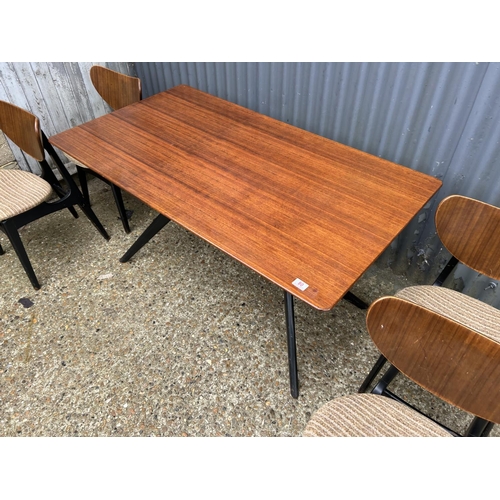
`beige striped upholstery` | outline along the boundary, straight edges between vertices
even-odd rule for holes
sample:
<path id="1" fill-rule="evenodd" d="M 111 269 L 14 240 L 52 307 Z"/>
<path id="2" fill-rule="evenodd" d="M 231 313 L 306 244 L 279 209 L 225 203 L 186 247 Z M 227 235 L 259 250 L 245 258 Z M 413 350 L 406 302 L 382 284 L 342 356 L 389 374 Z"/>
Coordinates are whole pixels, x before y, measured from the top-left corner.
<path id="1" fill-rule="evenodd" d="M 444 287 L 420 285 L 405 288 L 396 293 L 396 297 L 412 302 L 428 309 L 461 324 L 466 327 L 489 338 L 495 342 L 500 343 L 500 310 L 497 309 L 483 302 L 459 292 Z"/>
<path id="2" fill-rule="evenodd" d="M 452 437 L 452 435 L 426 417 L 400 403 L 383 396 L 363 393 L 339 397 L 327 403 L 314 413 L 303 432 L 303 437 Z"/>
<path id="3" fill-rule="evenodd" d="M 40 177 L 32 173 L 19 170 L 0 170 L 0 221 L 2 221 L 24 212 L 40 204 L 50 198 L 53 192 L 50 184 Z"/>
<path id="4" fill-rule="evenodd" d="M 71 156 L 69 154 L 65 153 L 66 157 L 72 162 L 76 165 L 87 169 L 90 167 L 88 167 L 80 162 L 79 162 Z"/>

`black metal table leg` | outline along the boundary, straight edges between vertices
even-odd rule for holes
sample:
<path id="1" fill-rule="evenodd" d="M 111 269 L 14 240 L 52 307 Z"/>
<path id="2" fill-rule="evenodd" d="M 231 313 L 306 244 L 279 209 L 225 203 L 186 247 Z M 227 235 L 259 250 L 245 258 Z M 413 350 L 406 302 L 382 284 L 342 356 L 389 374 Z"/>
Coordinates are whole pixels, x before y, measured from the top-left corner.
<path id="1" fill-rule="evenodd" d="M 352 292 L 348 291 L 343 297 L 343 299 L 351 303 L 360 309 L 368 309 L 369 305 L 367 304 L 361 299 L 352 293 Z"/>
<path id="2" fill-rule="evenodd" d="M 299 392 L 299 388 L 296 351 L 295 326 L 293 295 L 286 291 L 285 292 L 285 310 L 287 334 L 288 355 L 289 365 L 290 388 L 292 397 L 298 398 Z"/>
<path id="3" fill-rule="evenodd" d="M 133 244 L 120 259 L 120 262 L 125 263 L 168 223 L 171 220 L 160 213 L 144 231 Z"/>

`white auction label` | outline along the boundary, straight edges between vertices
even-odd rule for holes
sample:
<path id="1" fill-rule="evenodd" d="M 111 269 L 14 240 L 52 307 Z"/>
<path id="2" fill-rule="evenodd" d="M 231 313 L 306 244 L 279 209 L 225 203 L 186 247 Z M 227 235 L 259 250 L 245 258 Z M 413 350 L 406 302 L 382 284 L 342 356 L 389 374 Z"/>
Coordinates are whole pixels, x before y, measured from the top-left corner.
<path id="1" fill-rule="evenodd" d="M 309 285 L 305 283 L 301 280 L 298 278 L 297 278 L 291 283 L 302 291 L 306 290 L 309 286 Z"/>

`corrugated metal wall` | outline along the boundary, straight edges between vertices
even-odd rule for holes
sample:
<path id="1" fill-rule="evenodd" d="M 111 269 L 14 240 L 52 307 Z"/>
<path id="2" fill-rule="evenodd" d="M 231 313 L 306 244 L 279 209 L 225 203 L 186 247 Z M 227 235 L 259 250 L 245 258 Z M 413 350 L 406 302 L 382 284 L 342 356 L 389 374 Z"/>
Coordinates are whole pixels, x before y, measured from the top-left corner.
<path id="1" fill-rule="evenodd" d="M 10 102 L 30 111 L 40 118 L 42 129 L 49 136 L 85 122 L 108 112 L 109 108 L 96 91 L 91 82 L 89 72 L 92 65 L 96 64 L 109 67 L 114 70 L 127 74 L 135 75 L 135 66 L 131 63 L 82 62 L 78 63 L 64 62 L 0 62 L 0 99 Z M 16 145 L 8 141 L 20 168 L 38 173 L 40 172 L 38 163 L 19 149 Z"/>
<path id="2" fill-rule="evenodd" d="M 142 79 L 144 97 L 183 83 L 321 135 L 440 178 L 444 184 L 442 189 L 383 255 L 381 262 L 421 283 L 431 283 L 447 257 L 436 236 L 433 218 L 437 203 L 448 194 L 460 193 L 500 206 L 500 191 L 496 176 L 500 169 L 498 130 L 500 123 L 500 63 L 135 63 L 0 63 L 0 97 L 30 110 L 40 117 L 44 129 L 51 135 L 100 115 L 108 110 L 93 88 L 88 75 L 91 64 L 102 64 L 124 73 L 137 75 Z M 500 307 L 497 289 L 489 287 L 490 280 L 460 268 L 449 286 L 453 286 Z M 21 168 L 37 170 L 35 165 L 13 148 Z"/>
<path id="3" fill-rule="evenodd" d="M 500 168 L 500 63 L 165 63 L 159 63 L 136 63 L 137 72 L 143 83 L 145 97 L 179 84 L 186 84 L 304 129 L 440 178 L 444 183 L 441 191 L 414 220 L 382 257 L 381 262 L 421 283 L 431 283 L 448 256 L 436 235 L 433 217 L 438 202 L 449 194 L 460 193 L 500 206 L 500 184 L 497 179 Z M 488 287 L 491 280 L 460 268 L 448 285 L 456 287 L 489 303 L 500 305 L 495 288 Z"/>

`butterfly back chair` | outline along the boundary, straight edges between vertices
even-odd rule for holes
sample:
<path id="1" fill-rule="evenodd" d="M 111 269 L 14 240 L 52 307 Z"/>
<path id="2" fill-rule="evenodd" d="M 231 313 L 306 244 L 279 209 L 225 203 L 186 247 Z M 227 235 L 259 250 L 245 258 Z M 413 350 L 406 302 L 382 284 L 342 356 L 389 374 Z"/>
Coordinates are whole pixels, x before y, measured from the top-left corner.
<path id="1" fill-rule="evenodd" d="M 109 239 L 107 232 L 83 197 L 76 184 L 41 129 L 38 118 L 29 112 L 5 101 L 0 101 L 0 128 L 8 138 L 27 154 L 39 162 L 42 173 L 41 177 L 33 173 L 20 170 L 0 170 L 0 229 L 6 234 L 27 274 L 34 288 L 39 290 L 40 286 L 18 232 L 21 227 L 42 217 L 63 209 L 68 208 L 74 217 L 78 217 L 73 205 L 78 205 L 92 223 L 105 238 Z M 52 171 L 46 159 L 46 152 L 55 163 L 66 186 L 65 190 Z M 5 252 L 0 245 L 0 255 Z M 55 194 L 56 199 L 51 201 Z"/>
<path id="2" fill-rule="evenodd" d="M 492 205 L 470 198 L 459 195 L 453 195 L 444 199 L 439 205 L 435 218 L 437 232 L 443 244 L 451 254 L 451 258 L 432 286 L 425 285 L 408 287 L 399 291 L 396 296 L 427 308 L 462 324 L 481 334 L 489 336 L 500 343 L 500 310 L 469 296 L 442 286 L 446 279 L 459 262 L 478 272 L 494 279 L 500 279 L 500 209 Z M 359 392 L 365 392 L 387 361 L 382 354 L 360 387 Z M 394 367 L 390 367 L 384 376 L 386 386 L 397 376 L 398 370 Z M 477 419 L 474 424 L 477 428 L 474 432 L 486 432 L 490 425 Z"/>
<path id="3" fill-rule="evenodd" d="M 113 110 L 117 110 L 128 105 L 138 101 L 142 99 L 141 80 L 138 78 L 122 74 L 105 67 L 99 66 L 93 66 L 90 70 L 90 74 L 91 80 L 96 90 L 104 100 Z M 82 193 L 90 205 L 90 200 L 87 179 L 87 172 L 107 183 L 111 188 L 122 224 L 126 233 L 130 233 L 130 229 L 121 191 L 118 187 L 71 156 L 67 155 L 70 160 L 76 165 L 82 191 Z"/>
<path id="4" fill-rule="evenodd" d="M 478 332 L 462 323 L 406 300 L 396 297 L 384 297 L 374 302 L 369 308 L 366 322 L 368 331 L 374 343 L 387 360 L 402 373 L 417 384 L 434 395 L 483 421 L 500 424 L 500 342 Z M 402 436 L 406 437 L 423 436 L 459 436 L 458 432 L 426 416 L 391 393 L 383 391 L 382 393 L 359 393 L 341 397 L 328 402 L 313 414 L 304 431 L 303 436 Z"/>

